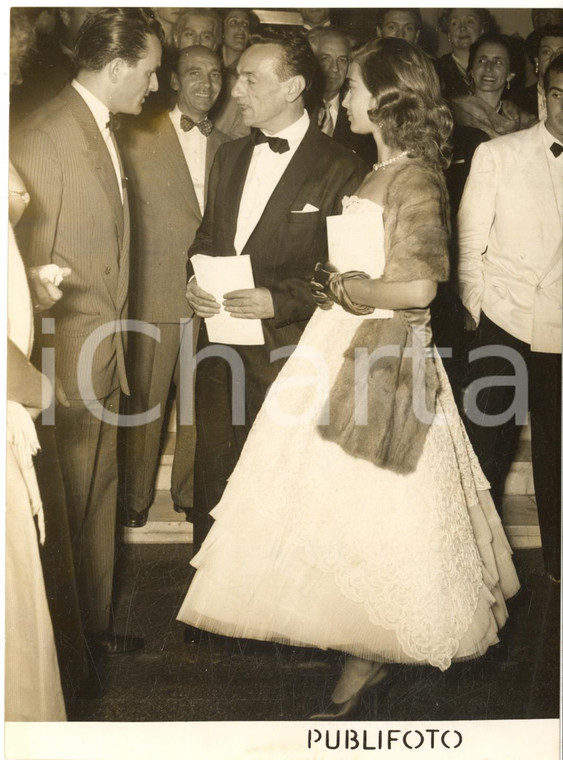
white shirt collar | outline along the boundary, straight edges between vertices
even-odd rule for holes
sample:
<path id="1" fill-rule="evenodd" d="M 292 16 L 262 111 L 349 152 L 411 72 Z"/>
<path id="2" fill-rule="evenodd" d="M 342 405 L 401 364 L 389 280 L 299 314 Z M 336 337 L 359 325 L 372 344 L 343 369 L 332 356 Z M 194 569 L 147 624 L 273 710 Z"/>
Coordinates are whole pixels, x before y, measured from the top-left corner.
<path id="1" fill-rule="evenodd" d="M 285 138 L 289 144 L 290 150 L 297 146 L 301 142 L 309 127 L 310 121 L 307 111 L 304 111 L 301 117 L 293 123 L 279 132 L 269 134 L 266 130 L 262 130 L 266 134 L 271 137 Z"/>
<path id="2" fill-rule="evenodd" d="M 180 128 L 180 124 L 183 113 L 180 109 L 177 103 L 170 113 L 170 118 L 173 124 L 178 128 Z M 201 134 L 199 130 L 196 131 Z"/>
<path id="3" fill-rule="evenodd" d="M 546 121 L 542 121 L 544 127 L 541 131 L 545 149 L 551 153 L 550 146 L 555 142 L 559 144 L 562 144 L 560 140 L 554 137 L 548 129 L 547 130 Z"/>
<path id="4" fill-rule="evenodd" d="M 92 113 L 99 129 L 102 133 L 107 128 L 107 124 L 109 120 L 109 110 L 106 105 L 102 102 L 85 87 L 74 78 L 71 83 L 74 88 L 84 100 Z"/>
<path id="5" fill-rule="evenodd" d="M 338 92 L 337 95 L 332 99 L 328 101 L 324 101 L 329 108 L 338 111 L 340 104 L 340 95 Z"/>

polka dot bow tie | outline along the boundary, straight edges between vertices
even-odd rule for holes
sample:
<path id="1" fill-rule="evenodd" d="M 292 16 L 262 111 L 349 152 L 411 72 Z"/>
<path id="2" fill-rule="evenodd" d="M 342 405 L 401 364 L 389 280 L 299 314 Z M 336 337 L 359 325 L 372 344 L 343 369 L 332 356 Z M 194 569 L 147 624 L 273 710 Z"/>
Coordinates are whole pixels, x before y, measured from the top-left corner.
<path id="1" fill-rule="evenodd" d="M 214 127 L 211 121 L 206 118 L 198 122 L 195 122 L 188 116 L 182 113 L 180 121 L 180 125 L 182 130 L 187 132 L 191 130 L 196 126 L 202 134 L 207 137 L 210 135 Z"/>

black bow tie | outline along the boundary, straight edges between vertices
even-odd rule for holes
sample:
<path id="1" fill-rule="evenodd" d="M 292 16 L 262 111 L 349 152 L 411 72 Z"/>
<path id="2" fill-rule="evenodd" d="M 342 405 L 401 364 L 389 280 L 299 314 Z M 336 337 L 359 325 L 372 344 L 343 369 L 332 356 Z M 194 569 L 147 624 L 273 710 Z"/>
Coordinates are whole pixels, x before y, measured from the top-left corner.
<path id="1" fill-rule="evenodd" d="M 254 145 L 257 145 L 267 143 L 272 151 L 281 154 L 289 151 L 289 142 L 284 138 L 266 136 L 260 129 L 253 128 L 251 135 Z"/>
<path id="2" fill-rule="evenodd" d="M 550 149 L 553 154 L 556 158 L 560 156 L 563 151 L 563 145 L 560 144 L 556 142 L 554 142 L 550 147 Z"/>
<path id="3" fill-rule="evenodd" d="M 119 129 L 120 125 L 120 120 L 119 115 L 114 114 L 109 112 L 109 118 L 105 126 L 111 131 L 109 132 L 114 132 Z"/>
<path id="4" fill-rule="evenodd" d="M 180 121 L 180 126 L 182 130 L 187 132 L 192 130 L 196 126 L 202 134 L 207 137 L 211 134 L 214 126 L 210 120 L 206 118 L 198 122 L 195 122 L 188 116 L 182 113 Z"/>

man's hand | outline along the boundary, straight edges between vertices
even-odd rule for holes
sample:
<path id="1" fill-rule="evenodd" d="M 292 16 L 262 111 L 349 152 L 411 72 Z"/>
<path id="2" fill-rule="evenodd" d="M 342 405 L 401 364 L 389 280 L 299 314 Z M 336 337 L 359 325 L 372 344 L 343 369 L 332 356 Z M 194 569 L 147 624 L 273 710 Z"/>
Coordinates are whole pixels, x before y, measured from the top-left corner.
<path id="1" fill-rule="evenodd" d="M 248 319 L 265 319 L 274 317 L 274 309 L 272 296 L 270 291 L 266 288 L 255 288 L 251 289 L 243 289 L 230 292 L 225 294 L 223 304 L 226 310 L 235 318 Z"/>
<path id="2" fill-rule="evenodd" d="M 196 315 L 204 318 L 211 317 L 220 312 L 220 305 L 213 296 L 199 287 L 195 278 L 192 278 L 187 285 L 186 294 L 186 298 Z"/>
<path id="3" fill-rule="evenodd" d="M 56 403 L 66 407 L 70 407 L 70 403 L 68 399 L 62 383 L 58 377 L 55 377 L 55 395 Z"/>
<path id="4" fill-rule="evenodd" d="M 33 305 L 36 313 L 50 309 L 54 304 L 62 298 L 63 292 L 50 278 L 43 275 L 44 265 L 37 267 L 29 267 L 27 271 Z M 62 275 L 61 279 L 71 273 L 70 268 L 62 268 L 60 271 Z"/>

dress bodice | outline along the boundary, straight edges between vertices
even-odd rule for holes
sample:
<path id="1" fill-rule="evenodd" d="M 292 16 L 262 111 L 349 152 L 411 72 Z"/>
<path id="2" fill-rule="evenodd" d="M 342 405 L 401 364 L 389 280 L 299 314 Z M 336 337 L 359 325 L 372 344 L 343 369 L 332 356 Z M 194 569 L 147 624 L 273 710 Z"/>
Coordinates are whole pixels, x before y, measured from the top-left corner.
<path id="1" fill-rule="evenodd" d="M 375 213 L 382 215 L 383 211 L 383 207 L 368 198 L 364 198 L 354 195 L 352 196 L 344 196 L 342 203 L 344 214 Z"/>
<path id="2" fill-rule="evenodd" d="M 383 208 L 369 199 L 356 196 L 345 196 L 342 203 L 344 212 L 340 215 L 328 218 L 328 231 L 329 259 L 341 272 L 355 270 L 367 272 L 372 278 L 379 278 L 382 274 L 385 266 L 384 245 Z"/>

